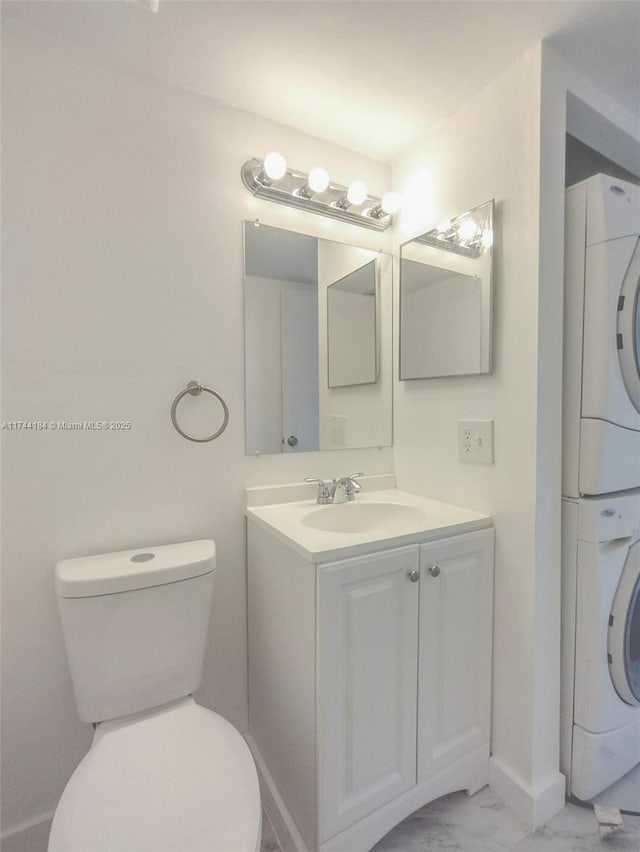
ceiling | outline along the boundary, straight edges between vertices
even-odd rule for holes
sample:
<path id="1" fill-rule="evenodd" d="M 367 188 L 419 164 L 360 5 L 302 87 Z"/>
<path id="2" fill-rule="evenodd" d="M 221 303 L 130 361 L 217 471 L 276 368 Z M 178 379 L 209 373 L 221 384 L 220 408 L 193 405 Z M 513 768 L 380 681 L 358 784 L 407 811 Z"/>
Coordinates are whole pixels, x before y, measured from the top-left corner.
<path id="1" fill-rule="evenodd" d="M 2 2 L 2 14 L 89 49 L 92 55 L 111 63 L 205 95 L 386 162 L 415 143 L 544 36 L 567 61 L 634 114 L 640 112 L 640 2 L 505 0 L 458 0 L 411 2 L 400 0 L 343 0 L 279 2 L 224 0 L 161 0 L 158 14 L 152 14 L 141 0 Z"/>

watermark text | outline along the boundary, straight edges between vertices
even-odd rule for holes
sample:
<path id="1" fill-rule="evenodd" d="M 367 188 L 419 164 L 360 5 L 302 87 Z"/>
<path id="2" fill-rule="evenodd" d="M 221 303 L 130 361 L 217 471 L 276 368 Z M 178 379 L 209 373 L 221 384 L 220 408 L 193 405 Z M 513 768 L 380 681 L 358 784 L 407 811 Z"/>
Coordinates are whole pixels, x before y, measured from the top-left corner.
<path id="1" fill-rule="evenodd" d="M 36 432 L 51 431 L 132 431 L 132 421 L 85 420 L 76 421 L 68 420 L 2 420 L 1 425 L 1 431 L 32 431 Z"/>

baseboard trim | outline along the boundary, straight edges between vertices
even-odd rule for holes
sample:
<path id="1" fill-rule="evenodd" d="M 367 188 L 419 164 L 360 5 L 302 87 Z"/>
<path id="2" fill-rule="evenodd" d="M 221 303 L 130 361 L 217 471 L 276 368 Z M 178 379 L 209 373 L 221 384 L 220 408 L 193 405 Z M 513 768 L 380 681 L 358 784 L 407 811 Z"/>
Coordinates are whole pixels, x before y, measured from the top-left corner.
<path id="1" fill-rule="evenodd" d="M 544 782 L 533 787 L 527 783 L 495 756 L 491 756 L 489 763 L 489 785 L 520 818 L 532 828 L 543 824 L 561 811 L 565 804 L 565 794 L 566 778 L 559 771 L 549 776 Z"/>

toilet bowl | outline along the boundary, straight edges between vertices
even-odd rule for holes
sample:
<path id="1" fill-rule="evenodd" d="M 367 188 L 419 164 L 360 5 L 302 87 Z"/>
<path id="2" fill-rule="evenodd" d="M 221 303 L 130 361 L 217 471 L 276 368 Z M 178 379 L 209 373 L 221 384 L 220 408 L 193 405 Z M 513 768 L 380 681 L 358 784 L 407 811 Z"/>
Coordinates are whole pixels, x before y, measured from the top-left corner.
<path id="1" fill-rule="evenodd" d="M 220 715 L 197 704 L 190 694 L 200 683 L 215 564 L 214 542 L 204 541 L 64 561 L 56 566 L 56 588 L 79 717 L 96 725 L 92 745 L 68 782 L 55 812 L 47 852 L 259 852 L 261 835 L 261 805 L 256 768 L 249 749 L 239 732 Z"/>
<path id="2" fill-rule="evenodd" d="M 92 746 L 69 781 L 57 808 L 49 840 L 49 852 L 186 852 L 260 852 L 260 798 L 255 768 L 248 747 L 239 733 L 222 717 L 187 699 L 152 712 L 97 726 Z"/>

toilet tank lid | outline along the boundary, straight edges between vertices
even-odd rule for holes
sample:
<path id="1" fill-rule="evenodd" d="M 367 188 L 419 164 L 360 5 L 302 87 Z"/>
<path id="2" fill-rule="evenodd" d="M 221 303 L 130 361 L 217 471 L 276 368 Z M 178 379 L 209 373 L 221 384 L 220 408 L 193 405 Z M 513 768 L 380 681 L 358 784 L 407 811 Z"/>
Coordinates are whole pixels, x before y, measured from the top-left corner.
<path id="1" fill-rule="evenodd" d="M 70 559 L 58 562 L 55 567 L 55 586 L 58 597 L 73 598 L 103 595 L 146 588 L 193 578 L 212 572 L 216 564 L 215 543 L 210 539 L 187 542 Z"/>

